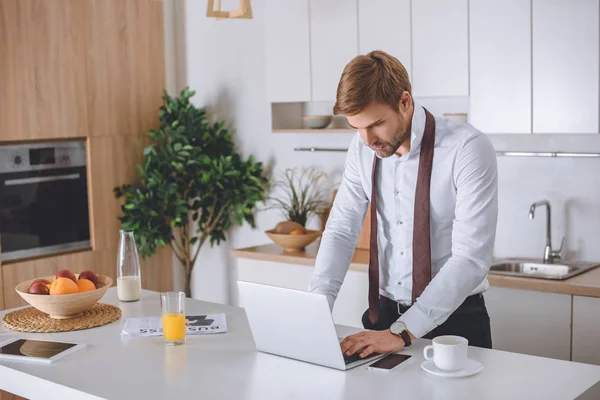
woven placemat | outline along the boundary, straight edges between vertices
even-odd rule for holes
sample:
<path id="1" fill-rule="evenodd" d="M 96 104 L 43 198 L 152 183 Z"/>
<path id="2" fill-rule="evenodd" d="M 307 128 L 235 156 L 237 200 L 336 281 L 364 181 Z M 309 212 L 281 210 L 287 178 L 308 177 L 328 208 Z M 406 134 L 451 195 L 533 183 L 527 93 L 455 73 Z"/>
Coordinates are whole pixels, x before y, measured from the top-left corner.
<path id="1" fill-rule="evenodd" d="M 93 308 L 87 311 L 83 312 L 80 316 L 67 319 L 53 319 L 48 315 L 32 307 L 27 308 L 11 312 L 5 315 L 2 320 L 4 325 L 8 328 L 16 331 L 45 333 L 64 332 L 87 329 L 105 325 L 113 322 L 119 319 L 121 315 L 120 308 L 110 305 L 101 303 L 97 303 Z"/>

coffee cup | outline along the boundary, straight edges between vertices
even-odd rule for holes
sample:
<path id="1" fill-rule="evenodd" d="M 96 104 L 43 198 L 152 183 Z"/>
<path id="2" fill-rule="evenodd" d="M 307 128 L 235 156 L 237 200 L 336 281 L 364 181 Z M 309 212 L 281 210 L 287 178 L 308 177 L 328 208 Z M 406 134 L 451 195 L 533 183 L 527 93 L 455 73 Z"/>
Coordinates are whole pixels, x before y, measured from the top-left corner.
<path id="1" fill-rule="evenodd" d="M 464 368 L 467 360 L 468 346 L 468 341 L 466 338 L 458 336 L 440 336 L 433 339 L 432 344 L 425 347 L 424 350 L 424 356 L 427 361 L 433 360 L 435 366 L 441 370 L 451 372 L 458 371 Z M 433 350 L 433 356 L 429 356 L 429 350 Z"/>

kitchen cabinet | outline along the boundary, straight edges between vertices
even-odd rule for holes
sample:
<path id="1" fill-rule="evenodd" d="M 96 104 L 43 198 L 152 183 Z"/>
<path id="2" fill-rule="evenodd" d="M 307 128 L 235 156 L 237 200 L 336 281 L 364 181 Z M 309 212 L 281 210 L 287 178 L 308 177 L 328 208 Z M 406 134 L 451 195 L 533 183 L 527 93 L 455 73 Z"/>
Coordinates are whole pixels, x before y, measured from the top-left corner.
<path id="1" fill-rule="evenodd" d="M 358 0 L 358 12 L 359 54 L 365 54 L 374 50 L 382 50 L 399 59 L 407 70 L 410 77 L 412 60 L 411 53 L 411 29 L 410 0 Z"/>
<path id="2" fill-rule="evenodd" d="M 491 322 L 493 349 L 566 360 L 570 360 L 571 334 L 571 296 L 569 295 L 531 291 L 497 287 L 490 287 L 484 296 Z"/>
<path id="3" fill-rule="evenodd" d="M 468 7 L 468 0 L 420 0 L 412 2 L 412 29 L 413 75 L 412 80 L 414 97 L 435 97 L 468 96 L 469 90 Z"/>
<path id="4" fill-rule="evenodd" d="M 517 0 L 471 0 L 469 8 L 470 40 L 470 123 L 485 133 L 532 133 L 531 103 L 531 5 L 529 1 Z"/>
<path id="5" fill-rule="evenodd" d="M 298 290 L 307 291 L 309 286 L 314 268 L 303 265 L 287 264 L 240 258 L 237 262 L 237 275 L 239 280 L 271 285 Z M 333 317 L 336 324 L 358 327 L 363 328 L 361 320 L 362 315 L 368 307 L 368 281 L 367 276 L 364 272 L 349 270 L 345 278 L 334 306 Z M 234 299 L 234 304 L 238 305 L 238 301 Z"/>
<path id="6" fill-rule="evenodd" d="M 572 344 L 572 361 L 600 365 L 600 298 L 596 298 L 579 296 L 573 296 L 573 321 Z"/>
<path id="7" fill-rule="evenodd" d="M 309 16 L 309 0 L 270 1 L 268 7 L 265 7 L 265 44 L 267 96 L 269 102 L 303 102 L 311 100 L 310 51 Z"/>
<path id="8" fill-rule="evenodd" d="M 310 44 L 312 80 L 312 101 L 335 101 L 338 83 L 344 68 L 358 53 L 357 0 L 310 0 Z"/>
<path id="9" fill-rule="evenodd" d="M 163 8 L 161 2 L 147 2 L 112 0 L 81 1 L 90 5 L 89 20 L 85 23 L 86 51 L 86 67 L 88 108 L 90 129 L 89 136 L 105 136 L 130 135 L 135 137 L 159 126 L 158 111 L 163 104 L 162 93 L 165 87 Z"/>
<path id="10" fill-rule="evenodd" d="M 598 133 L 599 110 L 599 0 L 533 0 L 532 6 L 533 80 L 533 133 Z M 510 97 L 503 100 L 510 102 Z"/>
<path id="11" fill-rule="evenodd" d="M 36 1 L 2 1 L 0 7 L 0 132 L 0 141 L 13 141 L 59 139 L 85 136 L 88 131 L 88 96 L 86 82 L 86 50 L 85 31 L 89 2 L 74 0 L 67 0 L 60 2 Z"/>

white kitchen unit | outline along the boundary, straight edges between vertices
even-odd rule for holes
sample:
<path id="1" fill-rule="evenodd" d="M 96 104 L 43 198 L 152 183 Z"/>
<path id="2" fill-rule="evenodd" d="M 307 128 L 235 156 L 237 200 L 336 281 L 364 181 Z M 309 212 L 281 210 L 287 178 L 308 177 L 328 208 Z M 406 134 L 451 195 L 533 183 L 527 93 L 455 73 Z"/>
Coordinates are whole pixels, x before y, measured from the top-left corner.
<path id="1" fill-rule="evenodd" d="M 260 283 L 293 289 L 307 291 L 314 268 L 303 265 L 286 264 L 239 258 L 237 262 L 238 268 L 238 280 Z M 361 320 L 362 315 L 368 307 L 368 277 L 366 273 L 349 270 L 340 291 L 334 306 L 333 315 L 335 323 L 354 327 L 363 328 Z"/>
<path id="2" fill-rule="evenodd" d="M 533 133 L 597 133 L 599 128 L 599 0 L 533 0 L 532 14 L 533 72 Z M 512 101 L 506 97 L 507 102 Z"/>
<path id="3" fill-rule="evenodd" d="M 359 54 L 365 54 L 374 50 L 382 50 L 399 59 L 407 70 L 410 76 L 412 71 L 411 42 L 411 0 L 358 0 L 358 14 Z"/>
<path id="4" fill-rule="evenodd" d="M 310 42 L 312 82 L 312 101 L 335 101 L 338 83 L 345 65 L 353 59 L 358 53 L 357 0 L 310 0 Z"/>
<path id="5" fill-rule="evenodd" d="M 566 360 L 570 360 L 571 334 L 571 296 L 567 295 L 496 287 L 490 287 L 484 296 L 489 315 L 491 320 L 493 349 L 495 349 Z"/>
<path id="6" fill-rule="evenodd" d="M 532 133 L 531 76 L 531 2 L 523 0 L 471 0 L 469 8 L 470 40 L 470 123 L 485 133 Z"/>
<path id="7" fill-rule="evenodd" d="M 265 36 L 267 99 L 271 102 L 305 102 L 311 100 L 310 47 L 309 20 L 309 0 L 269 1 L 269 6 L 264 8 L 265 16 Z"/>
<path id="8" fill-rule="evenodd" d="M 577 296 L 573 296 L 573 318 L 572 349 L 572 361 L 600 365 L 600 298 Z"/>
<path id="9" fill-rule="evenodd" d="M 413 94 L 417 97 L 430 97 L 469 96 L 469 55 L 468 0 L 419 0 L 412 2 L 412 39 L 413 65 L 412 72 Z"/>

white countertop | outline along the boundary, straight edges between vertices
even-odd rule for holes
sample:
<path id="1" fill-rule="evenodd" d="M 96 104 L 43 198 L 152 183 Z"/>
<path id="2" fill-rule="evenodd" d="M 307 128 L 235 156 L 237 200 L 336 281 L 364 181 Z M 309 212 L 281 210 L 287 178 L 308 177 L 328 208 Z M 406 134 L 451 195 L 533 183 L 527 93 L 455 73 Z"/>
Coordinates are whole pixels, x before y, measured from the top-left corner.
<path id="1" fill-rule="evenodd" d="M 119 304 L 114 287 L 101 301 L 121 307 L 123 314 L 119 321 L 103 327 L 74 332 L 51 334 L 30 334 L 10 333 L 4 326 L 0 326 L 0 339 L 4 340 L 12 336 L 85 343 L 88 347 L 51 365 L 30 364 L 0 361 L 0 389 L 31 399 L 180 399 L 184 398 L 223 399 L 357 399 L 372 398 L 433 399 L 573 399 L 600 380 L 600 367 L 577 363 L 470 347 L 469 356 L 482 362 L 486 366 L 480 374 L 468 378 L 446 379 L 432 376 L 421 370 L 422 350 L 430 341 L 418 339 L 406 352 L 413 355 L 411 363 L 389 373 L 369 371 L 365 365 L 345 372 L 256 352 L 244 311 L 240 308 L 188 299 L 186 308 L 189 313 L 226 313 L 229 330 L 226 334 L 188 337 L 186 345 L 175 347 L 164 346 L 161 337 L 147 338 L 123 338 L 120 334 L 125 318 L 160 315 L 158 293 L 144 291 L 141 302 Z M 352 328 L 340 327 L 340 334 L 355 332 Z M 0 312 L 0 317 L 10 311 Z"/>

